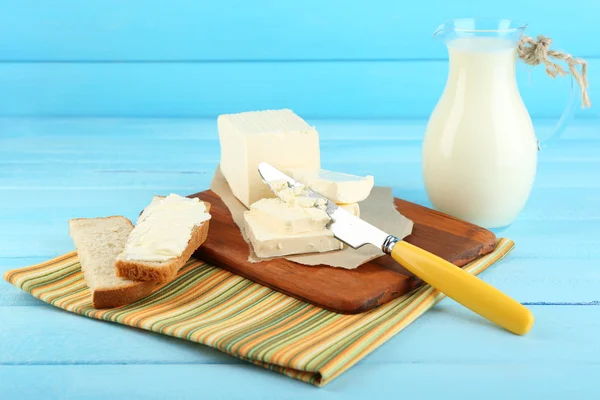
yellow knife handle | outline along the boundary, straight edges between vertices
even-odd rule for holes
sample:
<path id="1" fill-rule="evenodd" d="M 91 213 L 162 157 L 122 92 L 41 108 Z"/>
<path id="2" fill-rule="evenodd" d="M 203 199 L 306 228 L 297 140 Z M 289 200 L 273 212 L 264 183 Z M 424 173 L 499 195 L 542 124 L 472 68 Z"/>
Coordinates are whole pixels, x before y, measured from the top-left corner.
<path id="1" fill-rule="evenodd" d="M 534 322 L 534 316 L 529 310 L 518 302 L 484 281 L 443 259 L 409 243 L 399 240 L 392 249 L 391 254 L 392 258 L 424 281 L 464 306 L 485 318 L 516 334 L 522 335 L 527 333 L 531 328 Z"/>

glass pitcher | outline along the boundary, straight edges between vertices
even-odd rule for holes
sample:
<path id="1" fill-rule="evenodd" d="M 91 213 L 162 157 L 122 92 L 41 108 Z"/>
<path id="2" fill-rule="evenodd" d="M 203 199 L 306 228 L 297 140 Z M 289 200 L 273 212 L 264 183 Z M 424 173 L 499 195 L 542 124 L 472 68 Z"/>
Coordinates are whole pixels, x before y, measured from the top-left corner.
<path id="1" fill-rule="evenodd" d="M 519 93 L 516 80 L 517 47 L 526 25 L 518 22 L 504 19 L 459 19 L 447 22 L 439 27 L 434 36 L 443 40 L 449 51 L 449 74 L 445 89 L 429 120 L 423 145 L 423 174 L 427 194 L 434 207 L 444 212 L 487 228 L 499 228 L 511 224 L 525 205 L 530 194 L 536 173 L 538 145 L 531 119 Z M 570 102 L 555 132 L 561 131 L 575 109 L 576 97 L 572 92 Z"/>

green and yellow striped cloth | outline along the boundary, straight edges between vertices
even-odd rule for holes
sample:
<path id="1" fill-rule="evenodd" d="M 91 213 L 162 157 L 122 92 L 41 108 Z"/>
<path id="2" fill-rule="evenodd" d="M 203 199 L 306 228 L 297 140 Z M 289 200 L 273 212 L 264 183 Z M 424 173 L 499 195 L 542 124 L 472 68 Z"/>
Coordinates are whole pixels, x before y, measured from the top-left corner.
<path id="1" fill-rule="evenodd" d="M 188 340 L 206 345 L 255 364 L 319 386 L 327 384 L 408 325 L 442 299 L 444 295 L 427 285 L 371 311 L 356 315 L 342 315 L 308 304 L 196 259 L 191 259 L 173 282 L 159 286 L 153 294 L 131 305 L 109 310 L 92 309 L 89 290 L 85 284 L 76 253 L 72 252 L 55 259 L 30 267 L 9 271 L 4 275 L 7 281 L 47 303 L 84 316 L 118 323 Z M 467 265 L 464 269 L 473 274 L 478 274 L 505 256 L 515 246 L 509 239 L 500 239 L 494 252 Z"/>

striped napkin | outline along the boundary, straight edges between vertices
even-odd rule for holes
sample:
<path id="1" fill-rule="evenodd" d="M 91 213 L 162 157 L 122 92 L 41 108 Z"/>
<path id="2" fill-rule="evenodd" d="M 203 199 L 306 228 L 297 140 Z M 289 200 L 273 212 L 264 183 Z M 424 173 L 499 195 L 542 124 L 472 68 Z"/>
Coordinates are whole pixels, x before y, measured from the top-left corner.
<path id="1" fill-rule="evenodd" d="M 108 310 L 92 309 L 90 294 L 82 275 L 76 252 L 72 252 L 49 261 L 25 268 L 9 271 L 4 275 L 7 281 L 43 301 L 68 311 L 92 318 L 114 322 L 204 344 L 239 358 L 303 381 L 322 386 L 334 379 L 416 319 L 445 296 L 427 285 L 371 311 L 355 315 L 343 315 L 328 311 L 285 295 L 192 257 L 173 282 L 159 286 L 153 294 L 131 305 Z M 464 267 L 470 274 L 478 274 L 508 254 L 515 245 L 510 239 L 500 239 L 495 250 Z"/>

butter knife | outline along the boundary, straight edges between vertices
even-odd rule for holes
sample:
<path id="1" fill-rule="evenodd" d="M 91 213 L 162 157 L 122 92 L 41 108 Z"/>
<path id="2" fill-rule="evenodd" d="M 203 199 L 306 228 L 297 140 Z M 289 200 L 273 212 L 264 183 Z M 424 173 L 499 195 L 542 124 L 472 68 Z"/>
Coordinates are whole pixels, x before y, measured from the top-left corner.
<path id="1" fill-rule="evenodd" d="M 329 216 L 331 220 L 327 226 L 337 239 L 356 249 L 368 244 L 376 246 L 415 275 L 449 297 L 483 317 L 516 334 L 523 335 L 530 330 L 534 322 L 534 316 L 526 307 L 489 284 L 449 262 L 435 255 L 386 233 L 356 216 L 339 207 L 333 202 L 306 187 L 269 164 L 264 162 L 259 164 L 258 170 L 263 180 L 276 195 L 286 201 L 288 196 L 280 197 L 281 189 L 286 187 L 301 192 L 303 196 L 314 200 L 314 206 L 323 209 Z"/>

